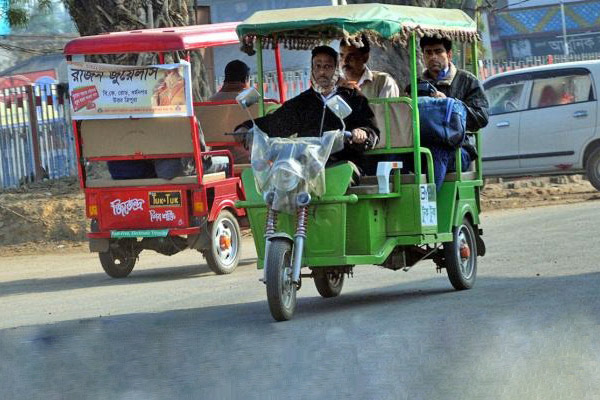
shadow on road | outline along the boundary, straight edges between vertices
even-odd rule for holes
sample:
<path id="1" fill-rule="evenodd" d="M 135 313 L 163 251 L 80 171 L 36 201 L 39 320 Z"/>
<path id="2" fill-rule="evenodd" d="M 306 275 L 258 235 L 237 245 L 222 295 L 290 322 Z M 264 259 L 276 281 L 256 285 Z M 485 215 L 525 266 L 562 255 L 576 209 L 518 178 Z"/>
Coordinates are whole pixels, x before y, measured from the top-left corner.
<path id="1" fill-rule="evenodd" d="M 530 393 L 545 394 L 539 398 L 592 398 L 585 394 L 600 388 L 597 378 L 598 354 L 600 350 L 596 337 L 600 316 L 600 272 L 566 276 L 501 278 L 493 277 L 480 278 L 474 290 L 456 292 L 450 289 L 446 279 L 428 279 L 344 293 L 338 298 L 300 297 L 295 319 L 282 323 L 273 323 L 265 300 L 245 303 L 152 313 L 132 314 L 62 322 L 56 324 L 0 330 L 0 346 L 3 350 L 0 376 L 12 376 L 11 386 L 0 387 L 0 398 L 50 398 L 136 398 L 331 398 L 331 383 L 335 381 L 338 398 L 370 399 L 375 398 L 455 399 L 461 398 L 537 398 Z M 175 268 L 182 277 L 196 270 L 190 267 Z M 469 376 L 469 385 L 452 385 L 465 377 Z M 173 278 L 174 269 L 170 267 L 163 278 Z M 489 393 L 503 393 L 496 397 Z"/>
<path id="2" fill-rule="evenodd" d="M 194 278 L 201 278 L 215 275 L 206 264 L 199 264 L 195 265 L 191 265 L 146 269 L 134 269 L 132 273 L 128 277 L 121 279 L 115 279 L 108 276 L 104 273 L 85 274 L 50 278 L 36 278 L 12 281 L 0 282 L 0 298 L 6 296 L 19 294 L 38 293 L 43 293 L 97 287 L 140 284 L 144 283 L 179 280 Z M 240 260 L 238 268 L 246 265 L 250 265 L 256 263 L 256 258 Z M 98 267 L 101 270 L 100 264 Z"/>

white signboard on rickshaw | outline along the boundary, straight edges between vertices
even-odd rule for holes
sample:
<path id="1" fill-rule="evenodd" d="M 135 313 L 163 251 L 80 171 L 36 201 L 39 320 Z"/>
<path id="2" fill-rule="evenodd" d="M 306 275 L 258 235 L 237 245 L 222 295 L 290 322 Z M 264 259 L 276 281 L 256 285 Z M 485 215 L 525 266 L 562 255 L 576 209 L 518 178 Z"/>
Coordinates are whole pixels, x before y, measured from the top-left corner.
<path id="1" fill-rule="evenodd" d="M 128 66 L 81 62 L 70 62 L 68 66 L 69 87 L 72 109 L 72 116 L 74 120 L 186 116 L 193 116 L 191 76 L 191 68 L 188 62 L 183 61 L 176 64 L 151 65 L 147 66 Z"/>

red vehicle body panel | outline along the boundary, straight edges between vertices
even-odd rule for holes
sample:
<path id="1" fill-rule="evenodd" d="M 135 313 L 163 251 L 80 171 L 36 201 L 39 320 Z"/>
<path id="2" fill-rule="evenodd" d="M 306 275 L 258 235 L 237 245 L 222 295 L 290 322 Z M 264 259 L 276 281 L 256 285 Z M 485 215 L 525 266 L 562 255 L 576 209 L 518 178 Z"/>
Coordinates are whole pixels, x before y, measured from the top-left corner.
<path id="1" fill-rule="evenodd" d="M 169 236 L 197 234 L 201 228 L 191 225 L 193 216 L 206 217 L 209 222 L 214 221 L 223 209 L 227 208 L 240 218 L 246 215 L 245 209 L 234 208 L 235 201 L 245 198 L 240 178 L 233 176 L 233 167 L 231 155 L 228 151 L 201 152 L 200 147 L 198 126 L 194 116 L 190 118 L 190 131 L 195 153 L 154 155 L 134 154 L 127 156 L 93 157 L 89 161 L 101 161 L 155 158 L 193 157 L 197 166 L 198 182 L 194 184 L 90 188 L 86 187 L 85 171 L 80 161 L 78 165 L 80 184 L 85 192 L 87 217 L 96 219 L 99 231 L 89 233 L 88 238 L 110 238 L 113 231 L 169 229 Z M 235 44 L 240 44 L 235 30 L 239 22 L 224 23 L 179 27 L 137 30 L 125 32 L 115 32 L 74 39 L 65 46 L 64 53 L 68 59 L 73 55 L 117 54 L 132 53 L 158 53 L 161 60 L 166 52 L 187 50 Z M 226 155 L 230 157 L 230 178 L 203 183 L 202 159 L 203 155 Z M 81 139 L 76 120 L 73 125 L 78 160 L 82 160 Z M 194 211 L 194 200 L 202 199 L 205 208 L 203 212 Z M 90 206 L 96 206 L 97 215 L 90 215 Z M 178 199 L 175 203 L 167 204 L 174 198 Z M 229 145 L 238 144 L 232 141 Z"/>
<path id="2" fill-rule="evenodd" d="M 75 55 L 108 54 L 135 53 L 152 52 L 159 53 L 228 45 L 240 43 L 235 29 L 240 22 L 228 22 L 224 23 L 177 27 L 137 30 L 122 32 L 115 32 L 78 38 L 71 41 L 64 47 L 64 54 L 68 56 Z"/>

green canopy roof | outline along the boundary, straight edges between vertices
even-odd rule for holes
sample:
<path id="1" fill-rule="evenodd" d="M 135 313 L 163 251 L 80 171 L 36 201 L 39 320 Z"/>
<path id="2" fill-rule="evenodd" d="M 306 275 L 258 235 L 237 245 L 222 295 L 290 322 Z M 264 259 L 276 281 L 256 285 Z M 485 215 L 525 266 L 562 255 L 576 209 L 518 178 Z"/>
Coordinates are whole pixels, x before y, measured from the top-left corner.
<path id="1" fill-rule="evenodd" d="M 308 49 L 323 41 L 346 38 L 351 40 L 359 34 L 365 34 L 376 43 L 391 41 L 406 45 L 408 38 L 413 31 L 420 36 L 440 36 L 455 40 L 470 42 L 479 39 L 475 22 L 461 10 L 416 7 L 370 3 L 339 6 L 329 6 L 260 11 L 255 13 L 237 27 L 237 31 L 246 51 L 251 52 L 256 38 L 260 36 L 265 45 L 273 45 L 276 40 L 291 49 Z"/>

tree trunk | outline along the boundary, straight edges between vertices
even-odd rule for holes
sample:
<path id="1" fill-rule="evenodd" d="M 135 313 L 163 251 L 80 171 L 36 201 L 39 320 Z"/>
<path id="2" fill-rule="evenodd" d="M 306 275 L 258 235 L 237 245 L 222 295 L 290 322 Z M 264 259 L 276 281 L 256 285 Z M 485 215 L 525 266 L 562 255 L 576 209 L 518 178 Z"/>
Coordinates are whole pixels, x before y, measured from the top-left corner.
<path id="1" fill-rule="evenodd" d="M 186 0 L 63 0 L 79 31 L 82 36 L 94 35 L 109 32 L 141 29 L 153 27 L 158 28 L 191 25 L 194 21 L 192 1 Z M 195 50 L 191 55 L 193 83 L 193 99 L 201 99 L 207 97 L 210 93 L 210 86 L 207 81 L 206 72 L 200 52 Z M 158 59 L 155 55 L 145 54 L 126 54 L 111 56 L 97 56 L 89 59 L 93 61 L 118 64 L 137 65 L 157 63 Z M 178 61 L 166 57 L 167 62 Z M 182 57 L 182 53 L 175 56 Z"/>
<path id="2" fill-rule="evenodd" d="M 375 70 L 387 72 L 395 78 L 402 92 L 410 82 L 410 59 L 408 49 L 398 45 L 393 45 L 388 44 L 387 48 L 381 48 L 377 46 L 372 46 L 370 54 L 369 67 Z M 378 3 L 415 6 L 424 7 L 443 7 L 445 4 L 445 0 L 379 0 Z M 362 0 L 347 0 L 347 4 L 357 4 L 372 3 L 376 1 Z M 420 55 L 418 61 L 418 70 L 423 68 Z M 420 50 L 417 51 L 419 56 Z"/>

